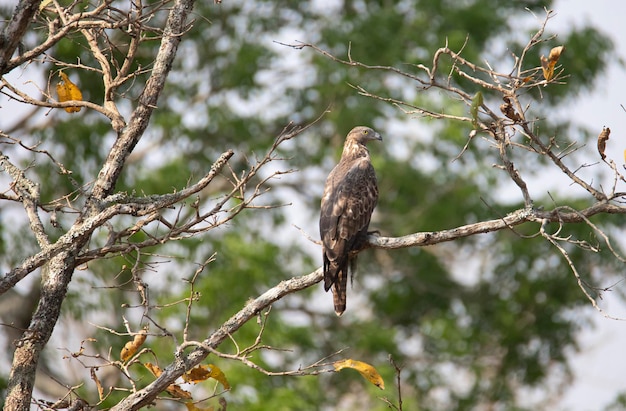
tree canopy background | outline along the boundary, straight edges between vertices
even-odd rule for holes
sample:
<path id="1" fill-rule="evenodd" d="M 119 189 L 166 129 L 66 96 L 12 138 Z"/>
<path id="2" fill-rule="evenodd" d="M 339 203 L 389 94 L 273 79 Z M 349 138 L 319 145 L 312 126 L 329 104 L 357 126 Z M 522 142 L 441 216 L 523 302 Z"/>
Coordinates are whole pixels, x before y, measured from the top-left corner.
<path id="1" fill-rule="evenodd" d="M 279 170 L 293 170 L 267 182 L 271 190 L 259 198 L 261 209 L 246 209 L 226 224 L 197 237 L 186 236 L 139 251 L 131 249 L 80 265 L 72 280 L 57 329 L 40 362 L 42 371 L 34 398 L 62 398 L 68 387 L 86 381 L 73 392 L 93 405 L 101 401 L 90 375 L 99 354 L 105 359 L 117 355 L 127 341 L 125 320 L 135 332 L 150 324 L 147 346 L 154 352 L 150 361 L 168 363 L 187 323 L 189 339 L 202 340 L 253 298 L 285 279 L 308 273 L 320 266 L 319 249 L 292 225 L 298 224 L 314 239 L 324 178 L 337 159 L 346 133 L 355 125 L 370 125 L 383 134 L 386 143 L 370 148 L 379 179 L 380 199 L 371 227 L 388 237 L 446 229 L 501 217 L 525 204 L 520 192 L 511 195 L 509 175 L 496 168 L 497 155 L 488 142 L 477 138 L 455 162 L 473 128 L 469 123 L 410 116 L 392 104 L 358 94 L 357 85 L 371 93 L 454 115 L 468 116 L 467 104 L 441 93 L 421 93 L 415 83 L 386 71 L 345 65 L 312 50 L 284 46 L 310 43 L 333 55 L 374 66 L 388 66 L 411 72 L 418 64 L 430 64 L 434 51 L 445 45 L 475 63 L 487 62 L 506 72 L 541 24 L 552 2 L 484 0 L 465 2 L 379 1 L 225 1 L 221 4 L 196 3 L 172 70 L 148 128 L 125 165 L 115 190 L 140 195 L 166 194 L 204 175 L 224 149 L 236 152 L 230 166 L 236 176 L 265 154 L 288 122 L 304 126 L 325 113 L 316 124 L 276 149 L 282 163 L 264 168 L 254 183 Z M 537 230 L 529 225 L 426 247 L 362 252 L 346 315 L 335 319 L 330 298 L 318 285 L 284 298 L 259 315 L 264 350 L 253 351 L 251 359 L 266 370 L 292 370 L 330 356 L 360 359 L 374 365 L 387 383 L 384 394 L 351 372 L 298 377 L 266 375 L 236 360 L 210 358 L 227 376 L 233 390 L 220 395 L 235 409 L 388 409 L 381 396 L 398 405 L 393 385 L 397 374 L 388 357 L 401 367 L 401 391 L 404 410 L 549 409 L 571 380 L 567 354 L 577 349 L 577 333 L 589 324 L 589 317 L 577 315 L 589 303 L 568 266 L 550 244 L 540 237 L 521 238 Z M 93 181 L 117 136 L 108 118 L 88 109 L 75 113 L 32 107 L 3 136 L 6 151 L 18 153 L 8 135 L 49 152 L 73 174 L 60 174 L 57 165 L 32 153 L 11 157 L 39 182 L 43 205 L 65 197 Z M 581 26 L 537 46 L 529 60 L 539 67 L 541 54 L 562 43 L 567 47 L 559 62 L 566 74 L 563 83 L 528 92 L 543 135 L 556 136 L 563 147 L 574 141 L 594 147 L 598 130 L 585 130 L 573 119 L 564 122 L 549 115 L 557 106 L 592 89 L 613 55 L 612 41 L 599 27 Z M 32 65 L 12 70 L 16 85 L 30 79 L 42 89 L 61 66 L 81 91 L 85 101 L 101 102 L 104 98 L 100 72 L 65 67 L 77 61 L 89 67 L 99 65 L 82 36 L 67 35 Z M 18 206 L 3 208 L 0 263 L 6 272 L 32 254 L 38 245 L 26 219 L 16 218 Z M 584 274 L 585 288 L 595 296 L 621 278 L 622 263 L 605 249 L 595 254 L 572 246 L 568 254 Z M 27 325 L 39 291 L 39 278 L 30 279 L 2 297 L 0 305 L 24 307 L 19 313 L 2 310 L 7 348 Z M 572 187 L 558 187 L 551 196 L 540 183 L 548 163 L 531 156 L 517 167 L 534 178 L 535 208 L 550 208 L 556 203 L 584 206 L 590 202 Z M 154 41 L 145 42 L 133 63 L 137 75 L 114 96 L 122 115 L 130 114 L 148 77 L 159 43 L 156 28 Z M 260 325 L 250 321 L 219 349 L 227 354 L 255 343 Z M 129 387 L 128 379 L 115 367 L 97 369 L 103 387 Z M 227 176 L 203 192 L 196 201 L 207 204 L 222 195 L 228 185 Z M 118 30 L 109 31 L 112 56 L 122 55 L 128 45 Z M 189 282 L 201 263 L 210 261 L 193 282 L 195 302 L 187 320 L 186 298 L 190 295 Z M 565 233 L 578 238 L 593 238 L 588 224 L 571 224 Z M 118 403 L 128 392 L 113 389 L 97 406 L 104 409 Z M 608 232 L 619 230 L 619 215 L 594 218 Z M 138 274 L 149 289 L 150 306 L 143 305 L 135 281 Z M 29 50 L 46 35 L 32 28 L 22 41 Z M 471 96 L 481 90 L 471 82 L 456 76 L 453 81 Z M 213 386 L 192 387 L 196 399 L 212 395 Z M 594 156 L 588 163 L 600 160 L 597 153 L 587 149 L 574 153 L 577 159 Z M 142 385 L 153 376 L 135 368 L 133 377 Z M 93 234 L 92 244 L 107 243 L 105 230 Z M 130 241 L 142 242 L 150 234 L 138 230 Z M 69 225 L 75 216 L 59 215 L 59 226 Z M 171 401 L 160 401 L 163 410 L 182 406 Z M 38 21 L 54 18 L 54 12 L 43 10 Z M 155 25 L 165 18 L 155 4 Z M 482 89 L 486 102 L 500 97 Z M 51 234 L 61 235 L 51 223 L 45 224 Z M 10 103 L 4 94 L 2 116 Z M 0 385 L 6 386 L 8 375 L 1 374 Z M 1 10 L 8 20 L 12 9 Z"/>

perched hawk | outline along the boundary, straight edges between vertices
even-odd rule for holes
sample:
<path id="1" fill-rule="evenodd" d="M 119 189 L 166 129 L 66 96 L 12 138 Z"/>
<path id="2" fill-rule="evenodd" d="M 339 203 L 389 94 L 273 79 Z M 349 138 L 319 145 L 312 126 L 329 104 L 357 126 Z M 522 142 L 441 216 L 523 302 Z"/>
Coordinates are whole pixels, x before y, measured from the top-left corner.
<path id="1" fill-rule="evenodd" d="M 340 161 L 328 176 L 321 202 L 320 231 L 323 249 L 324 289 L 328 291 L 332 286 L 335 313 L 339 316 L 346 310 L 346 292 L 349 266 L 352 273 L 356 263 L 356 254 L 352 251 L 357 251 L 364 245 L 371 216 L 378 200 L 378 191 L 375 173 L 366 144 L 369 140 L 382 140 L 380 134 L 368 127 L 359 126 L 351 130 L 347 136 Z"/>

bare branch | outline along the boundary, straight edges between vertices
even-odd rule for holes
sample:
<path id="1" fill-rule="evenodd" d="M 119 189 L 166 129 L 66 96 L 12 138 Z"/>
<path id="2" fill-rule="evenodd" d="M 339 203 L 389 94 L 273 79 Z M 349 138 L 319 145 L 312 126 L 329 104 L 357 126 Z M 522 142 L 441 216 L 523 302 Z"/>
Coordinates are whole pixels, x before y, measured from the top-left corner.
<path id="1" fill-rule="evenodd" d="M 134 111 L 128 125 L 116 140 L 106 160 L 105 165 L 101 170 L 95 183 L 89 203 L 101 200 L 112 192 L 126 160 L 140 139 L 147 126 L 152 113 L 157 106 L 158 99 L 165 84 L 166 79 L 171 69 L 174 58 L 181 40 L 181 36 L 185 31 L 187 17 L 193 6 L 194 0 L 176 0 L 171 9 L 164 31 L 160 46 L 151 75 L 147 82 L 145 87 L 139 98 L 139 105 Z"/>
<path id="2" fill-rule="evenodd" d="M 23 0 L 18 3 L 11 19 L 0 34 L 0 75 L 4 74 L 12 69 L 8 64 L 11 57 L 17 48 L 27 30 L 28 26 L 38 9 L 41 0 Z"/>
<path id="3" fill-rule="evenodd" d="M 579 287 L 590 302 L 592 306 L 606 318 L 617 320 L 625 320 L 611 316 L 598 306 L 596 299 L 590 294 L 581 277 L 576 267 L 565 248 L 559 243 L 559 239 L 545 230 L 548 220 L 544 220 L 540 232 L 543 237 L 554 246 L 557 248 L 566 261 L 577 281 Z"/>
<path id="4" fill-rule="evenodd" d="M 7 156 L 0 151 L 0 168 L 5 170 L 13 179 L 13 189 L 21 200 L 24 206 L 30 225 L 30 227 L 40 247 L 43 248 L 49 245 L 49 240 L 37 211 L 37 207 L 39 203 L 40 198 L 38 185 L 26 177 L 23 171 L 18 168 L 10 162 Z"/>
<path id="5" fill-rule="evenodd" d="M 545 221 L 571 223 L 585 222 L 586 219 L 599 214 L 626 214 L 626 207 L 604 202 L 600 202 L 580 211 L 562 211 L 571 209 L 567 207 L 558 207 L 550 211 L 544 211 L 533 209 L 522 209 L 515 211 L 500 219 L 490 220 L 462 226 L 448 230 L 412 234 L 401 237 L 378 237 L 371 234 L 368 238 L 367 248 L 397 249 L 418 246 L 432 245 L 478 234 L 492 232 L 516 226 L 528 222 L 541 222 Z"/>
<path id="6" fill-rule="evenodd" d="M 416 76 L 400 70 L 390 66 L 370 65 L 364 64 L 360 62 L 352 60 L 351 56 L 348 54 L 348 60 L 343 60 L 320 48 L 312 44 L 299 42 L 296 44 L 288 44 L 275 41 L 275 43 L 296 49 L 310 48 L 322 55 L 334 61 L 347 65 L 366 69 L 377 70 L 391 71 L 408 78 L 417 81 L 422 84 L 426 85 L 429 83 Z"/>
<path id="7" fill-rule="evenodd" d="M 178 350 L 174 362 L 164 370 L 160 377 L 144 388 L 131 394 L 116 405 L 110 410 L 117 411 L 137 410 L 151 403 L 159 393 L 163 391 L 175 380 L 188 370 L 196 366 L 225 340 L 242 326 L 271 304 L 287 295 L 309 287 L 318 282 L 324 277 L 321 267 L 315 271 L 307 275 L 283 281 L 250 302 L 228 320 L 224 324 L 199 346 L 185 356 Z"/>
<path id="8" fill-rule="evenodd" d="M 130 215 L 137 216 L 148 215 L 154 212 L 170 206 L 206 188 L 212 180 L 216 177 L 227 162 L 233 156 L 233 151 L 226 151 L 214 164 L 210 172 L 197 183 L 176 193 L 153 197 L 149 197 L 149 199 L 127 203 L 116 203 L 110 204 L 111 201 L 117 200 L 117 198 L 106 198 L 97 208 L 105 208 L 94 216 L 89 217 L 74 225 L 67 233 L 63 235 L 53 244 L 44 248 L 38 253 L 24 261 L 20 266 L 16 267 L 6 274 L 0 282 L 0 295 L 9 289 L 31 272 L 44 264 L 53 257 L 82 239 L 86 238 L 97 228 L 103 225 L 116 215 Z"/>
<path id="9" fill-rule="evenodd" d="M 176 0 L 173 5 L 168 17 L 160 47 L 152 73 L 139 99 L 139 105 L 135 110 L 128 126 L 117 138 L 96 180 L 91 194 L 79 218 L 68 232 L 53 245 L 45 248 L 35 256 L 30 258 L 27 267 L 22 266 L 14 269 L 3 278 L 0 287 L 0 294 L 10 287 L 30 272 L 23 269 L 31 270 L 48 262 L 42 281 L 40 303 L 34 314 L 28 329 L 24 333 L 14 354 L 12 367 L 7 386 L 6 406 L 10 409 L 28 409 L 34 385 L 35 375 L 41 351 L 47 343 L 59 317 L 60 310 L 76 265 L 76 257 L 90 238 L 94 230 L 104 224 L 114 215 L 132 212 L 133 206 L 115 205 L 100 212 L 99 206 L 103 199 L 111 194 L 127 158 L 141 137 L 146 128 L 173 62 L 180 40 L 180 36 L 185 32 L 187 16 L 193 5 L 193 0 Z M 6 63 L 6 58 L 0 57 L 3 70 Z M 51 259 L 41 259 L 41 254 L 47 254 Z M 38 4 L 31 2 L 31 6 Z"/>

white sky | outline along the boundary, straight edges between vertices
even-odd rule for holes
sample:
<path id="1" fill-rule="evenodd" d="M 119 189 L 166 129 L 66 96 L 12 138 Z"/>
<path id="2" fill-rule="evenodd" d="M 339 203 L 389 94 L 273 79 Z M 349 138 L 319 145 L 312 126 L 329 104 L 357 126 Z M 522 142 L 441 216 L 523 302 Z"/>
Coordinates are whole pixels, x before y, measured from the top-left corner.
<path id="1" fill-rule="evenodd" d="M 626 343 L 626 321 L 610 320 L 592 312 L 596 328 L 586 330 L 581 337 L 581 352 L 573 356 L 573 366 L 576 377 L 573 385 L 568 389 L 564 401 L 559 405 L 564 409 L 575 411 L 594 411 L 602 409 L 615 398 L 617 392 L 626 390 L 626 355 L 623 348 Z M 617 65 L 611 65 L 607 72 L 607 76 L 599 81 L 592 96 L 587 96 L 571 103 L 568 109 L 571 117 L 599 132 L 603 126 L 611 127 L 611 136 L 607 146 L 607 155 L 619 164 L 623 163 L 624 150 L 626 146 L 626 113 L 619 104 L 626 106 L 626 69 Z M 626 2 L 611 0 L 560 0 L 553 5 L 557 15 L 550 23 L 550 28 L 559 31 L 574 25 L 589 23 L 602 30 L 614 40 L 617 54 L 622 58 L 626 58 Z M 605 293 L 605 299 L 600 303 L 612 315 L 626 319 L 626 305 L 619 301 L 619 297 Z"/>

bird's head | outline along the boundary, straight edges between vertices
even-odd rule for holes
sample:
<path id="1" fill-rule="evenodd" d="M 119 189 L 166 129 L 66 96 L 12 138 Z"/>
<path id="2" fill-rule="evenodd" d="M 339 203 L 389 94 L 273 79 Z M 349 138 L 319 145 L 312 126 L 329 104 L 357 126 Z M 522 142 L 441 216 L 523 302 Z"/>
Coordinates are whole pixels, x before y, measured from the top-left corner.
<path id="1" fill-rule="evenodd" d="M 369 141 L 374 140 L 382 140 L 382 136 L 377 132 L 369 127 L 361 126 L 357 126 L 350 131 L 348 135 L 348 140 L 353 140 L 360 144 L 365 144 Z"/>

